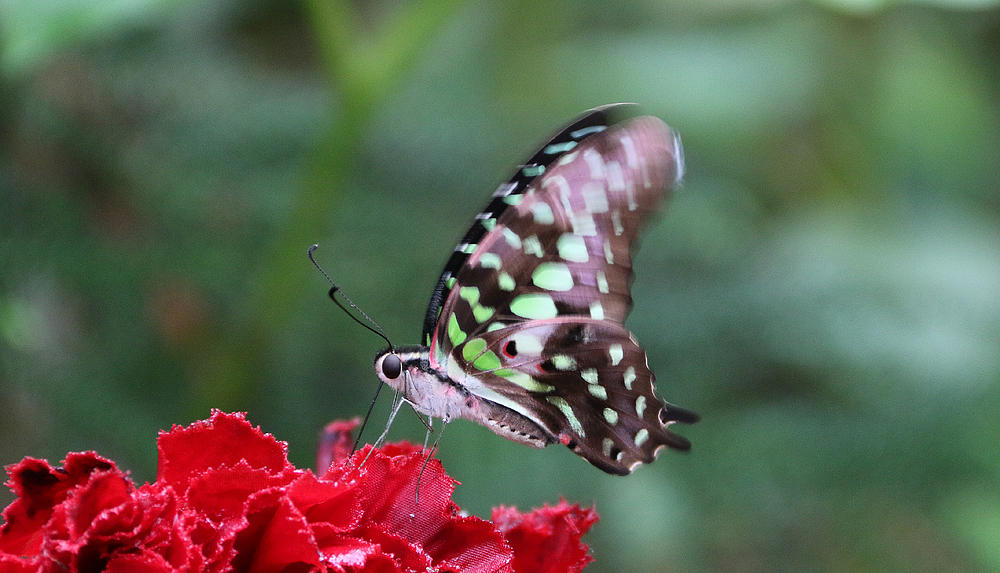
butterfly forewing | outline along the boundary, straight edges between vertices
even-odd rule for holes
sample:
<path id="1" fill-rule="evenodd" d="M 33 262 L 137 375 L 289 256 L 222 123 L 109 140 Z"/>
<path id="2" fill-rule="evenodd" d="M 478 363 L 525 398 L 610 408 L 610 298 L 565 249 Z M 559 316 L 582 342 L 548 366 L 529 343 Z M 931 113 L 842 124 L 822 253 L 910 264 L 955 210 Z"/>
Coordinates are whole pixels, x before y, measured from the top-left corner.
<path id="1" fill-rule="evenodd" d="M 433 340 L 434 356 L 440 359 L 469 336 L 516 323 L 559 316 L 580 316 L 623 323 L 631 307 L 630 285 L 632 273 L 630 250 L 642 224 L 659 205 L 678 174 L 676 142 L 668 127 L 655 117 L 645 116 L 594 134 L 555 161 L 543 174 L 535 179 L 492 224 L 492 230 L 481 239 L 456 275 L 455 282 L 442 309 Z"/>
<path id="2" fill-rule="evenodd" d="M 494 230 L 496 221 L 512 205 L 516 204 L 527 188 L 555 162 L 562 159 L 582 141 L 603 131 L 636 110 L 637 106 L 630 104 L 612 104 L 591 110 L 558 133 L 521 166 L 512 178 L 497 189 L 486 208 L 479 214 L 463 239 L 455 249 L 448 261 L 433 292 L 424 323 L 423 342 L 429 346 L 432 337 L 439 324 L 439 318 L 444 315 L 442 305 L 455 288 L 457 275 L 481 241 Z"/>

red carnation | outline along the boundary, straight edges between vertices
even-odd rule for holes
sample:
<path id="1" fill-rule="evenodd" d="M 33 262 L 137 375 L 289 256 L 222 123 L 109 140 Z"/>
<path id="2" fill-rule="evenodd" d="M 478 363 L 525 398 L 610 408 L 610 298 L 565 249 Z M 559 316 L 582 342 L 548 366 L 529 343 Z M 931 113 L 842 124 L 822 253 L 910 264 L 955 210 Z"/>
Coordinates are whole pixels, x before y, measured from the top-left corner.
<path id="1" fill-rule="evenodd" d="M 18 498 L 2 512 L 4 523 L 0 529 L 0 572 L 240 572 L 263 573 L 320 571 L 339 572 L 468 571 L 578 572 L 591 560 L 580 538 L 597 519 L 595 511 L 561 503 L 526 514 L 504 508 L 494 509 L 493 522 L 461 515 L 450 498 L 455 484 L 435 458 L 425 464 L 422 449 L 403 443 L 372 450 L 370 446 L 344 459 L 343 435 L 331 441 L 333 466 L 321 477 L 288 464 L 285 444 L 251 426 L 242 415 L 214 411 L 210 419 L 160 433 L 157 481 L 137 487 L 114 463 L 91 452 L 68 454 L 62 468 L 53 468 L 46 461 L 28 458 L 7 468 L 10 487 Z M 329 427 L 349 436 L 351 422 Z"/>

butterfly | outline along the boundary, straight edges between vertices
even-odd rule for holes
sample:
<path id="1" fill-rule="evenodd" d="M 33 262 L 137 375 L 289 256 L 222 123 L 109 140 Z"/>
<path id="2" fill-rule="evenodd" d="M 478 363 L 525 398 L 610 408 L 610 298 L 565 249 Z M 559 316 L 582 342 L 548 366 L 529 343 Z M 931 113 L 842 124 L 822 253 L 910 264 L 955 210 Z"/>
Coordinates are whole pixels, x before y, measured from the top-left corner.
<path id="1" fill-rule="evenodd" d="M 679 138 L 657 117 L 637 115 L 633 104 L 614 104 L 590 110 L 552 138 L 505 183 L 499 187 L 449 259 L 430 299 L 423 330 L 423 345 L 389 348 L 375 357 L 376 374 L 419 413 L 446 423 L 459 417 L 479 423 L 504 438 L 538 448 L 559 442 L 605 472 L 626 476 L 639 464 L 651 462 L 664 447 L 686 451 L 691 442 L 667 429 L 672 423 L 696 423 L 698 414 L 662 401 L 656 394 L 646 354 L 623 324 L 631 308 L 632 252 L 641 228 L 683 176 L 683 155 Z"/>

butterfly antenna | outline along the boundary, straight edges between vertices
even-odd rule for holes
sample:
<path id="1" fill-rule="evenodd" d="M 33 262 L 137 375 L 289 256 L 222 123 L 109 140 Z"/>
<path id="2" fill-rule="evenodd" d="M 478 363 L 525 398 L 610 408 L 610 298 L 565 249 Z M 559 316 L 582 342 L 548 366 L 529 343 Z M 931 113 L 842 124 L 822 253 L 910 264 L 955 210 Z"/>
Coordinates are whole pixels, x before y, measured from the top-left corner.
<path id="1" fill-rule="evenodd" d="M 318 244 L 314 244 L 307 250 L 307 256 L 320 273 L 331 283 L 331 288 L 328 294 L 332 301 L 352 319 L 363 327 L 374 333 L 384 340 L 392 351 L 393 346 L 378 324 L 354 303 L 336 284 L 325 270 L 318 264 L 313 255 L 314 251 L 318 248 Z M 358 432 L 352 451 L 357 451 L 365 429 L 384 383 L 380 380 L 373 398 Z M 361 320 L 347 309 L 335 296 L 339 293 L 346 303 L 363 317 L 367 323 Z"/>
<path id="2" fill-rule="evenodd" d="M 385 341 L 390 349 L 394 348 L 390 341 L 380 326 L 353 302 L 337 285 L 313 257 L 313 252 L 318 248 L 318 244 L 313 244 L 307 251 L 308 257 L 315 267 L 321 272 L 331 285 L 329 296 L 350 318 L 365 328 L 374 333 Z M 365 322 L 358 318 L 341 303 L 336 296 L 338 294 L 345 300 L 350 307 L 364 318 Z"/>

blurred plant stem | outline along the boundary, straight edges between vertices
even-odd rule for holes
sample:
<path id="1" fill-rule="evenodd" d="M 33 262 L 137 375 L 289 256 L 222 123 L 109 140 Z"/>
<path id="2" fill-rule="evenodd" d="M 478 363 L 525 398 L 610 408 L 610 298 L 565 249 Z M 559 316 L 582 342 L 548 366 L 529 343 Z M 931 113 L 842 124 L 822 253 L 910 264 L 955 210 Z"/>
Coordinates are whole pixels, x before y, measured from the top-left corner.
<path id="1" fill-rule="evenodd" d="M 226 403 L 246 403 L 245 398 L 262 398 L 259 388 L 269 374 L 267 332 L 281 331 L 280 324 L 291 316 L 296 303 L 314 283 L 306 280 L 311 267 L 306 263 L 305 250 L 323 233 L 352 165 L 365 129 L 377 111 L 402 83 L 408 71 L 434 36 L 463 4 L 462 0 L 430 0 L 402 4 L 377 27 L 362 21 L 357 5 L 347 0 L 308 0 L 305 4 L 313 26 L 315 46 L 330 83 L 331 100 L 337 107 L 333 120 L 316 152 L 290 213 L 276 235 L 269 254 L 263 258 L 248 316 L 250 321 L 241 336 L 232 338 L 236 345 L 227 352 L 213 374 L 222 379 L 212 387 L 223 389 L 226 395 L 205 396 L 214 408 Z"/>

